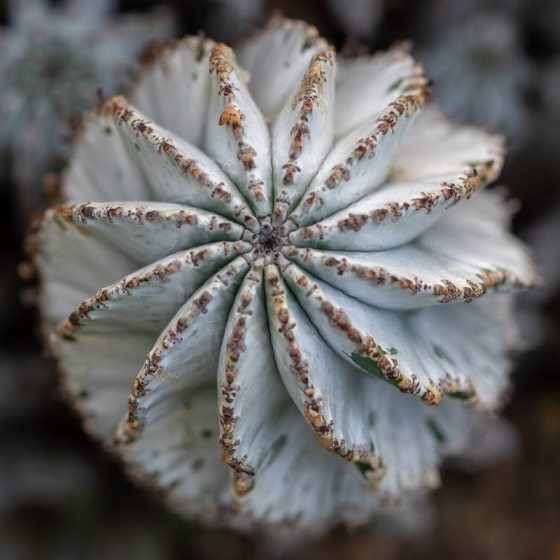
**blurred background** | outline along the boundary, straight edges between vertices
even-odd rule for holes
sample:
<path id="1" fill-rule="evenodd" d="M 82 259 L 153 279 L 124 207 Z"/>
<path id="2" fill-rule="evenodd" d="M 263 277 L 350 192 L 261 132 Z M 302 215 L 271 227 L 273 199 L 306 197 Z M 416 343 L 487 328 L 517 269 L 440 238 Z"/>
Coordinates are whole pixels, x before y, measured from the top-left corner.
<path id="1" fill-rule="evenodd" d="M 560 2 L 556 0 L 306 0 L 170 0 L 166 3 L 148 0 L 39 2 L 35 0 L 0 1 L 0 231 L 0 559 L 226 559 L 266 558 L 346 559 L 453 558 L 457 559 L 560 559 L 560 141 Z M 514 375 L 515 389 L 504 414 L 517 431 L 517 444 L 497 460 L 480 468 L 447 468 L 428 514 L 430 529 L 400 535 L 382 530 L 335 531 L 318 542 L 300 543 L 284 550 L 259 539 L 189 524 L 166 511 L 151 494 L 134 487 L 114 461 L 98 449 L 81 430 L 80 423 L 59 395 L 55 370 L 42 351 L 34 302 L 33 271 L 26 265 L 23 247 L 26 226 L 45 204 L 55 180 L 40 182 L 43 172 L 60 170 L 67 153 L 73 116 L 94 102 L 98 86 L 107 94 L 120 92 L 135 69 L 112 56 L 118 51 L 132 61 L 147 41 L 203 30 L 213 38 L 233 43 L 261 26 L 274 11 L 315 24 L 336 47 L 350 54 L 386 48 L 397 41 L 409 39 L 433 82 L 434 96 L 452 119 L 475 123 L 508 136 L 509 154 L 500 180 L 520 204 L 513 223 L 517 233 L 531 244 L 545 280 L 545 288 L 520 299 L 519 317 L 528 345 L 516 360 Z M 39 96 L 54 89 L 44 81 L 54 77 L 56 84 L 80 84 L 81 97 L 46 106 Z M 79 42 L 96 41 L 104 48 L 87 50 L 97 64 L 95 72 L 83 76 L 84 61 L 63 46 L 66 39 Z M 45 48 L 38 54 L 30 38 L 36 30 L 49 31 L 59 40 L 51 60 L 44 62 Z M 14 93 L 16 84 L 25 94 L 23 101 Z M 50 11 L 33 13 L 35 3 Z"/>

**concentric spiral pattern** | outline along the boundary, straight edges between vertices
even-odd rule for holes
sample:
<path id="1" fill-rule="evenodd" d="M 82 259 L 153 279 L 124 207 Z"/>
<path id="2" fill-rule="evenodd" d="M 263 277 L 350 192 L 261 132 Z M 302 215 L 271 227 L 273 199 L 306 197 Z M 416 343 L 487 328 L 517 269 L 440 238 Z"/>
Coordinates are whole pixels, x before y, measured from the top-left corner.
<path id="1" fill-rule="evenodd" d="M 502 163 L 502 141 L 473 128 L 450 126 L 435 109 L 424 107 L 428 92 L 423 71 L 403 47 L 373 56 L 335 61 L 335 54 L 314 29 L 300 22 L 274 20 L 263 32 L 240 47 L 236 58 L 230 48 L 203 38 L 187 38 L 156 51 L 130 101 L 115 97 L 87 117 L 63 182 L 67 203 L 47 213 L 40 236 L 39 261 L 43 277 L 43 310 L 67 388 L 91 431 L 122 456 L 130 471 L 164 489 L 170 504 L 185 514 L 235 522 L 291 522 L 317 528 L 334 521 L 363 522 L 388 502 L 437 485 L 439 457 L 462 449 L 471 423 L 499 405 L 508 382 L 507 352 L 514 341 L 509 292 L 533 283 L 533 272 L 524 248 L 507 232 L 509 212 L 500 194 L 477 192 L 497 175 Z"/>

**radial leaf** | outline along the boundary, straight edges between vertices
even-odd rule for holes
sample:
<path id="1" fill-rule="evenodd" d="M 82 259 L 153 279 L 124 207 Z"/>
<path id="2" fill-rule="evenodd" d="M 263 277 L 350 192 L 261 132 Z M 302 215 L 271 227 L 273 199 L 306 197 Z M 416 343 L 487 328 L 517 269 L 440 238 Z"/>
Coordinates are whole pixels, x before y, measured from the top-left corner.
<path id="1" fill-rule="evenodd" d="M 468 201 L 477 191 L 496 178 L 503 164 L 503 150 L 501 137 L 488 135 L 476 129 L 452 125 L 433 109 L 428 109 L 419 116 L 403 141 L 403 145 L 392 163 L 387 182 L 378 190 L 313 225 L 291 233 L 291 239 L 296 245 L 357 251 L 376 251 L 398 246 L 413 239 L 440 219 L 447 211 Z"/>
<path id="2" fill-rule="evenodd" d="M 111 114 L 121 134 L 122 140 L 129 148 L 134 149 L 134 158 L 137 166 L 141 167 L 152 189 L 158 193 L 156 200 L 190 205 L 217 212 L 250 227 L 256 227 L 255 218 L 237 189 L 228 177 L 213 160 L 197 148 L 149 120 L 143 115 L 128 104 L 124 98 L 118 96 L 105 104 L 104 111 Z"/>
<path id="3" fill-rule="evenodd" d="M 237 186 L 259 218 L 270 216 L 272 209 L 272 176 L 269 133 L 266 123 L 245 84 L 248 77 L 244 71 L 238 67 L 232 50 L 224 44 L 218 44 L 213 48 L 210 60 L 210 95 L 205 145 L 205 150 L 218 164 Z"/>
<path id="4" fill-rule="evenodd" d="M 215 44 L 212 40 L 199 36 L 190 36 L 162 45 L 156 45 L 147 53 L 146 68 L 130 95 L 131 103 L 157 123 L 198 148 L 203 147 L 207 116 L 209 89 L 209 78 L 208 67 L 210 54 Z"/>
<path id="5" fill-rule="evenodd" d="M 335 65 L 333 50 L 326 50 L 318 53 L 312 58 L 309 67 L 302 80 L 299 90 L 293 98 L 289 99 L 274 124 L 272 141 L 274 177 L 274 210 L 273 219 L 275 223 L 283 223 L 288 214 L 299 200 L 327 154 L 332 144 L 333 136 L 333 128 L 335 77 Z"/>
<path id="6" fill-rule="evenodd" d="M 117 447 L 133 477 L 148 485 L 163 491 L 164 496 L 169 505 L 182 514 L 222 525 L 227 519 L 227 511 L 224 507 L 223 496 L 227 494 L 230 472 L 220 459 L 219 448 L 216 443 L 218 436 L 216 390 L 213 384 L 188 393 L 178 392 L 166 400 L 166 409 L 158 414 L 149 412 L 150 420 L 136 439 L 123 438 L 121 433 L 117 438 Z"/>
<path id="7" fill-rule="evenodd" d="M 32 240 L 33 245 L 37 244 L 42 248 L 35 259 L 40 270 L 43 288 L 41 294 L 41 306 L 46 328 L 50 330 L 67 317 L 82 301 L 96 293 L 102 287 L 108 285 L 138 268 L 140 264 L 126 254 L 120 252 L 115 245 L 86 234 L 76 225 L 63 219 L 56 210 L 50 209 L 44 216 L 41 230 L 36 238 Z M 73 265 L 70 270 L 60 267 L 58 259 L 61 254 L 72 261 Z"/>
<path id="8" fill-rule="evenodd" d="M 152 198 L 158 199 L 153 187 L 137 162 L 135 143 L 125 141 L 116 122 L 108 111 L 96 110 L 86 114 L 84 118 L 76 147 L 71 161 L 64 173 L 63 182 L 63 193 L 66 200 L 75 201 L 148 200 Z"/>
<path id="9" fill-rule="evenodd" d="M 250 75 L 249 89 L 267 121 L 272 121 L 291 97 L 302 77 L 305 73 L 313 56 L 327 48 L 328 44 L 319 34 L 316 28 L 301 21 L 289 20 L 274 16 L 263 30 L 237 47 L 239 63 Z"/>
<path id="10" fill-rule="evenodd" d="M 152 202 L 148 203 L 116 202 L 104 203 L 89 202 L 62 206 L 56 210 L 61 218 L 74 224 L 84 233 L 114 246 L 140 263 L 146 264 L 180 251 L 215 241 L 235 241 L 241 238 L 244 230 L 240 225 L 219 215 L 196 208 L 176 204 Z"/>
<path id="11" fill-rule="evenodd" d="M 284 277 L 307 315 L 330 347 L 343 359 L 373 376 L 386 380 L 404 392 L 418 395 L 429 404 L 438 404 L 444 394 L 469 401 L 490 409 L 496 406 L 507 385 L 505 353 L 512 343 L 510 333 L 502 328 L 503 312 L 496 311 L 507 306 L 496 296 L 487 298 L 478 305 L 431 308 L 404 313 L 370 307 L 305 273 L 294 265 L 287 263 L 283 269 Z"/>
<path id="12" fill-rule="evenodd" d="M 425 92 L 419 92 L 400 97 L 384 109 L 378 119 L 372 119 L 337 142 L 321 166 L 306 190 L 300 202 L 288 218 L 290 229 L 311 224 L 336 212 L 378 189 L 387 178 L 400 145 L 425 101 Z"/>
<path id="13" fill-rule="evenodd" d="M 219 410 L 221 442 L 224 461 L 235 470 L 234 490 L 239 497 L 250 491 L 253 485 L 253 477 L 260 477 L 260 471 L 274 457 L 276 444 L 269 435 L 274 430 L 281 411 L 288 406 L 289 398 L 284 389 L 276 367 L 270 341 L 263 283 L 263 259 L 258 259 L 246 276 L 239 290 L 229 316 L 223 339 L 218 370 Z"/>
<path id="14" fill-rule="evenodd" d="M 147 425 L 160 415 L 169 413 L 180 396 L 215 382 L 218 369 L 218 359 L 226 321 L 238 287 L 249 268 L 247 258 L 242 255 L 234 260 L 213 276 L 196 291 L 179 310 L 164 329 L 146 358 L 144 365 L 136 377 L 129 402 L 129 413 L 121 428 L 121 438 L 127 440 L 135 439 Z"/>
<path id="15" fill-rule="evenodd" d="M 274 433 L 262 466 L 255 478 L 251 491 L 237 499 L 239 510 L 253 519 L 259 519 L 273 526 L 299 526 L 311 533 L 319 533 L 329 526 L 341 521 L 351 525 L 364 523 L 379 507 L 379 503 L 366 488 L 356 467 L 327 452 L 315 441 L 305 421 L 291 402 L 276 421 Z"/>
<path id="16" fill-rule="evenodd" d="M 378 458 L 374 451 L 373 434 L 359 418 L 363 413 L 360 406 L 354 405 L 364 397 L 363 384 L 369 380 L 353 367 L 337 356 L 321 338 L 292 294 L 287 290 L 276 265 L 268 265 L 265 270 L 268 310 L 272 343 L 277 367 L 286 389 L 314 432 L 319 442 L 327 449 L 349 460 L 367 465 L 370 479 L 374 485 L 382 474 Z M 346 395 L 342 400 L 339 395 Z"/>
<path id="17" fill-rule="evenodd" d="M 424 74 L 422 66 L 410 55 L 408 45 L 403 44 L 386 52 L 377 53 L 373 55 L 350 58 L 340 58 L 337 77 L 335 123 L 335 134 L 337 138 L 341 138 L 367 121 L 381 116 L 386 106 L 400 97 L 427 87 L 427 80 Z"/>
<path id="18" fill-rule="evenodd" d="M 68 319 L 58 326 L 52 338 L 53 348 L 66 372 L 67 388 L 93 430 L 108 442 L 114 433 L 121 418 L 130 393 L 131 380 L 139 369 L 158 335 L 175 314 L 177 309 L 218 269 L 223 267 L 244 249 L 243 244 L 217 243 L 173 255 L 126 276 L 118 282 L 102 289 L 94 296 L 81 303 Z"/>
<path id="19" fill-rule="evenodd" d="M 460 212 L 451 212 L 422 234 L 412 243 L 390 250 L 371 252 L 305 249 L 292 247 L 284 250 L 286 256 L 313 274 L 346 293 L 368 304 L 389 309 L 402 309 L 424 307 L 438 303 L 469 302 L 488 293 L 513 291 L 536 284 L 536 280 L 528 251 L 514 236 L 508 233 L 509 219 L 507 208 L 499 194 L 482 192 Z"/>

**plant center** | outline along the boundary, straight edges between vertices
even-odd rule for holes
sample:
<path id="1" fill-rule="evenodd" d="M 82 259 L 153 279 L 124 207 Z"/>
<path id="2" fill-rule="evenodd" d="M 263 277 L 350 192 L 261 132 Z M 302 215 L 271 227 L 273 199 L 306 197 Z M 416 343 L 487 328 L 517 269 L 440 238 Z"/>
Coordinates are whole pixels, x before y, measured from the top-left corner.
<path id="1" fill-rule="evenodd" d="M 253 235 L 253 245 L 256 252 L 263 256 L 274 256 L 286 242 L 286 236 L 280 228 L 271 226 L 270 224 L 264 224 L 259 231 Z"/>

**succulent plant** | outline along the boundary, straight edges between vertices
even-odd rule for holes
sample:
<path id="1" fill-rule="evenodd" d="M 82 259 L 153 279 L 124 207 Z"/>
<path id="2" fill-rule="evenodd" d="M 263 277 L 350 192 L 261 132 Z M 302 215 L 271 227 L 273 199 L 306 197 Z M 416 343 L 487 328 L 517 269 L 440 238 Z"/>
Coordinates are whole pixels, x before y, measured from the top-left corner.
<path id="1" fill-rule="evenodd" d="M 267 6 L 267 0 L 215 0 L 211 1 L 205 0 L 192 0 L 186 3 L 181 0 L 171 0 L 172 5 L 180 12 L 182 12 L 189 29 L 195 30 L 202 28 L 216 40 L 227 41 L 241 37 L 259 21 L 263 19 Z"/>
<path id="2" fill-rule="evenodd" d="M 364 40 L 371 39 L 375 31 L 378 27 L 384 11 L 384 0 L 326 0 L 325 5 L 337 23 L 337 26 L 341 28 L 347 36 Z"/>
<path id="3" fill-rule="evenodd" d="M 513 15 L 515 2 L 511 2 L 511 8 L 503 11 L 474 12 L 471 3 L 452 2 L 459 12 L 453 17 L 448 17 L 444 26 L 430 32 L 431 41 L 420 52 L 430 76 L 438 85 L 434 96 L 446 113 L 466 122 L 471 122 L 506 134 L 512 146 L 516 149 L 529 129 L 531 114 L 525 98 L 534 80 L 534 68 L 520 46 L 522 42 L 518 22 Z"/>
<path id="4" fill-rule="evenodd" d="M 136 56 L 150 40 L 167 38 L 174 29 L 168 13 L 163 11 L 147 15 L 128 14 L 110 19 L 116 8 L 114 0 L 64 0 L 56 6 L 49 6 L 48 0 L 13 0 L 8 3 L 8 26 L 0 27 L 0 71 L 3 77 L 0 93 L 0 117 L 3 123 L 0 134 L 0 148 L 4 154 L 11 178 L 23 189 L 20 198 L 23 208 L 31 209 L 41 206 L 41 175 L 57 166 L 66 155 L 68 144 L 63 137 L 68 135 L 67 120 L 73 115 L 80 114 L 95 103 L 98 89 L 112 95 L 127 82 L 136 66 Z"/>
<path id="5" fill-rule="evenodd" d="M 41 272 L 43 322 L 63 374 L 63 384 L 90 431 L 121 457 L 132 475 L 161 489 L 172 507 L 183 514 L 245 526 L 254 522 L 292 524 L 318 529 L 336 521 L 362 523 L 389 504 L 438 485 L 438 463 L 444 454 L 462 451 L 472 424 L 499 406 L 508 387 L 509 351 L 516 343 L 511 292 L 534 283 L 532 265 L 524 247 L 508 231 L 510 209 L 500 192 L 478 192 L 500 172 L 503 156 L 502 140 L 474 128 L 452 125 L 434 108 L 424 108 L 429 93 L 424 73 L 405 48 L 335 63 L 335 53 L 314 28 L 297 21 L 276 19 L 236 51 L 203 37 L 189 37 L 163 47 L 147 67 L 129 101 L 117 96 L 87 115 L 62 183 L 66 203 L 47 212 L 36 238 L 37 263 Z"/>

